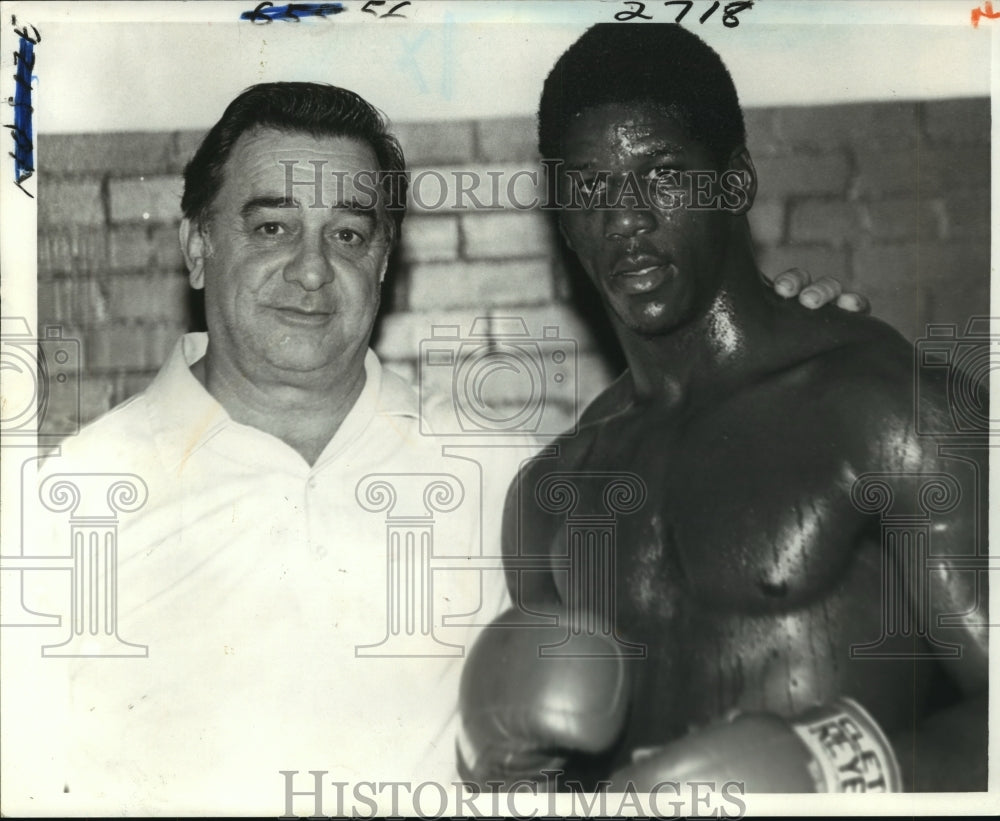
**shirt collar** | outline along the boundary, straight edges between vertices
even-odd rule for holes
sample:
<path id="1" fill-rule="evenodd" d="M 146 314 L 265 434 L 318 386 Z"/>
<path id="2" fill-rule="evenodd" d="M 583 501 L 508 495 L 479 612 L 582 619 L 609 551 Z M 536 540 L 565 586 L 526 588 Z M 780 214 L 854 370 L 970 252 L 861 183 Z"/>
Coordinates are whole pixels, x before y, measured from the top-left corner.
<path id="1" fill-rule="evenodd" d="M 369 350 L 365 360 L 366 371 L 369 379 L 379 384 L 380 388 L 377 395 L 374 411 L 382 415 L 420 417 L 420 403 L 416 392 L 411 384 L 395 373 L 384 369 L 380 361 L 373 351 Z"/>
<path id="2" fill-rule="evenodd" d="M 191 366 L 206 354 L 208 343 L 208 333 L 187 333 L 179 339 L 164 365 L 146 391 L 153 433 L 165 463 L 174 469 L 225 428 L 237 425 L 217 400 L 211 396 L 191 372 Z M 318 460 L 317 467 L 339 453 L 362 434 L 376 415 L 419 417 L 419 400 L 412 386 L 399 376 L 383 368 L 376 354 L 369 348 L 364 361 L 366 380 L 360 395 Z"/>
<path id="3" fill-rule="evenodd" d="M 146 391 L 152 430 L 164 462 L 171 469 L 178 466 L 232 421 L 224 409 L 204 388 L 191 372 L 190 366 L 203 357 L 207 349 L 208 337 L 206 333 L 188 333 L 179 339 L 165 363 Z"/>

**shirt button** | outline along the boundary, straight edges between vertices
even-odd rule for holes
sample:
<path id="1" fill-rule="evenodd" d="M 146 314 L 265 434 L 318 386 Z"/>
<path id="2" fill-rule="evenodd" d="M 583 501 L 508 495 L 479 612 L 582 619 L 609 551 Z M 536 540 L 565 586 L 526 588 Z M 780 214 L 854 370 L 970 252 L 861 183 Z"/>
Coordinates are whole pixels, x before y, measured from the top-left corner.
<path id="1" fill-rule="evenodd" d="M 315 477 L 313 477 L 308 480 L 307 485 L 310 489 L 315 489 L 317 485 L 317 481 Z"/>

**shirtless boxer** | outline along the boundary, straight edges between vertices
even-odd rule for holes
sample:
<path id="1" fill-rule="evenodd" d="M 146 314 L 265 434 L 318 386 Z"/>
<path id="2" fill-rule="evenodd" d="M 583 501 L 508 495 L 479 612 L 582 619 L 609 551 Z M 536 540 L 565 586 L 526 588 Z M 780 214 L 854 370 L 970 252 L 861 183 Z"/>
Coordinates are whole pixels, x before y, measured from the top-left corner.
<path id="1" fill-rule="evenodd" d="M 624 350 L 629 369 L 584 411 L 577 433 L 526 467 L 508 494 L 504 537 L 509 592 L 519 607 L 486 632 L 467 660 L 463 683 L 459 768 L 474 781 L 533 778 L 560 768 L 567 778 L 610 775 L 614 788 L 630 781 L 641 790 L 668 779 L 745 782 L 747 792 L 981 790 L 986 788 L 987 648 L 984 574 L 886 556 L 874 488 L 886 488 L 894 499 L 888 513 L 922 513 L 920 487 L 943 473 L 951 501 L 938 505 L 932 519 L 931 553 L 936 557 L 973 556 L 985 535 L 985 456 L 942 455 L 939 440 L 916 433 L 912 347 L 884 322 L 824 307 L 819 318 L 761 286 L 746 216 L 757 188 L 741 113 L 731 78 L 715 52 L 681 27 L 596 25 L 562 56 L 546 81 L 538 116 L 542 157 L 562 159 L 560 230 L 599 292 Z M 610 570 L 599 558 L 587 569 L 567 558 L 579 549 L 567 544 L 567 516 L 577 523 L 608 516 L 609 473 L 624 477 Z M 703 195 L 718 195 L 716 208 L 692 208 L 691 171 L 740 172 L 745 185 L 742 195 L 726 196 L 720 183 Z M 920 414 L 949 418 L 944 383 L 922 382 Z M 521 626 L 538 614 L 562 616 L 560 627 Z M 854 485 L 865 474 L 889 474 L 873 485 Z M 552 474 L 572 474 L 559 488 Z M 611 585 L 613 603 L 597 587 Z"/>

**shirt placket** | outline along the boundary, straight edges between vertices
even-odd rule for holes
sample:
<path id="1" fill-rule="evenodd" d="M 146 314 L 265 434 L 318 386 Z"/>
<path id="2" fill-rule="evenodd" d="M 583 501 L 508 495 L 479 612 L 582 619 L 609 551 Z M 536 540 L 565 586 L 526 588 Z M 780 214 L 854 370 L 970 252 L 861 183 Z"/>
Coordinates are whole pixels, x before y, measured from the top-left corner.
<path id="1" fill-rule="evenodd" d="M 318 472 L 315 468 L 310 470 L 304 482 L 303 491 L 303 509 L 306 520 L 306 532 L 308 553 L 313 559 L 318 560 L 325 558 L 333 547 L 329 541 L 335 537 L 333 533 L 323 526 L 323 501 L 321 497 L 322 483 Z"/>

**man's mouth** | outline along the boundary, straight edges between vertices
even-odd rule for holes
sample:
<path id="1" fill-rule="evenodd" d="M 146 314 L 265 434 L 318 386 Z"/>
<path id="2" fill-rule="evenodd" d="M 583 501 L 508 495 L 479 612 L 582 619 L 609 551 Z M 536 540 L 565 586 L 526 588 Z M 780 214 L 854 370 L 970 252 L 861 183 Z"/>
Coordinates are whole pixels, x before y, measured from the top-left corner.
<path id="1" fill-rule="evenodd" d="M 617 263 L 612 272 L 611 280 L 613 287 L 628 294 L 643 294 L 656 289 L 669 277 L 676 275 L 677 269 L 675 265 L 659 258 L 648 256 L 626 257 Z"/>
<path id="2" fill-rule="evenodd" d="M 316 325 L 323 324 L 332 316 L 332 312 L 295 306 L 273 306 L 273 310 L 277 313 L 282 320 L 295 324 L 304 325 Z"/>

